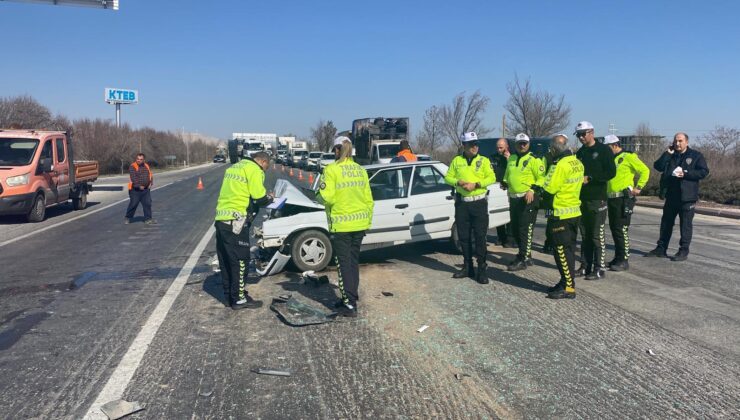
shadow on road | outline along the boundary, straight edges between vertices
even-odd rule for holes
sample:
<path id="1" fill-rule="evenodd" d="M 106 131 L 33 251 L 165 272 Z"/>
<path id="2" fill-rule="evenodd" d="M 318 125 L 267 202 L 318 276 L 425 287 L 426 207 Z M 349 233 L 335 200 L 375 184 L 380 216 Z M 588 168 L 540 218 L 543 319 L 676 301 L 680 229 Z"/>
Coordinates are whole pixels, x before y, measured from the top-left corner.
<path id="1" fill-rule="evenodd" d="M 79 214 L 84 214 L 89 209 L 101 204 L 101 202 L 92 202 L 88 201 L 86 209 L 81 211 L 75 211 L 70 204 L 64 204 L 55 206 L 46 209 L 46 220 L 65 215 L 66 214 L 75 212 L 79 212 Z M 16 215 L 12 216 L 0 216 L 0 225 L 9 225 L 24 224 L 28 223 L 24 215 Z"/>

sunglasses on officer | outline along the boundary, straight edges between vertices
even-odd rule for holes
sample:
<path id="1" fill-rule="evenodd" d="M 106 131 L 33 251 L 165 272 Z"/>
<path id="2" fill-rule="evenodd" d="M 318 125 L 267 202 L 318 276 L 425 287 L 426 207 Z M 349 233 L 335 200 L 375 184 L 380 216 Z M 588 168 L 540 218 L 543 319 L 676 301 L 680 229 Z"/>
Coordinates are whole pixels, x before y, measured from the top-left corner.
<path id="1" fill-rule="evenodd" d="M 582 131 L 577 131 L 576 135 L 578 138 L 582 138 L 586 136 L 589 133 L 594 131 L 592 130 L 580 130 Z"/>
<path id="2" fill-rule="evenodd" d="M 476 147 L 478 147 L 478 142 L 476 141 L 472 141 L 470 142 L 466 142 L 464 143 L 465 147 L 471 148 Z"/>

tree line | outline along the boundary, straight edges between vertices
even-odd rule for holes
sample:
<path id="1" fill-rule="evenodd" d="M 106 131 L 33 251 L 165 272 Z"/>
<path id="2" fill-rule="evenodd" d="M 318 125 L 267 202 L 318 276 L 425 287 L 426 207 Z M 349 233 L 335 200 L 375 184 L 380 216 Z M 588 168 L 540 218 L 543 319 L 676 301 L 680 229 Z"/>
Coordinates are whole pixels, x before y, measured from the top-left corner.
<path id="1" fill-rule="evenodd" d="M 82 118 L 73 121 L 62 115 L 53 115 L 48 108 L 29 96 L 0 98 L 0 128 L 51 130 L 67 131 L 73 139 L 75 160 L 94 160 L 99 162 L 101 174 L 125 173 L 138 152 L 144 153 L 150 165 L 156 168 L 172 166 L 182 166 L 189 158 L 189 163 L 200 163 L 210 161 L 216 152 L 216 146 L 199 139 L 192 139 L 190 134 L 158 130 L 148 127 L 134 129 L 127 123 L 118 128 L 112 120 Z"/>

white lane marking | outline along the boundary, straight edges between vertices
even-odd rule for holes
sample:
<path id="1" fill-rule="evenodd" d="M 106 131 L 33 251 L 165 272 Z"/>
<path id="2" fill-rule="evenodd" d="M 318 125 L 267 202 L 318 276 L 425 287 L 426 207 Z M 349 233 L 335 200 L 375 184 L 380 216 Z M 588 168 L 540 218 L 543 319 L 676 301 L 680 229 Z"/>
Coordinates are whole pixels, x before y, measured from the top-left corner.
<path id="1" fill-rule="evenodd" d="M 182 290 L 203 251 L 214 234 L 215 228 L 211 225 L 189 257 L 179 273 L 130 346 L 106 384 L 96 399 L 88 409 L 84 419 L 107 419 L 106 415 L 101 412 L 101 406 L 108 402 L 121 399 L 130 381 L 141 362 L 148 348 L 176 299 Z"/>
<path id="2" fill-rule="evenodd" d="M 45 227 L 28 233 L 12 239 L 0 242 L 0 247 L 2 247 L 40 233 L 63 225 L 82 218 L 96 213 L 104 210 L 121 203 L 128 201 L 130 199 L 126 198 L 105 206 L 72 218 Z M 173 184 L 169 183 L 164 185 L 154 188 L 150 191 L 154 191 L 163 188 Z"/>

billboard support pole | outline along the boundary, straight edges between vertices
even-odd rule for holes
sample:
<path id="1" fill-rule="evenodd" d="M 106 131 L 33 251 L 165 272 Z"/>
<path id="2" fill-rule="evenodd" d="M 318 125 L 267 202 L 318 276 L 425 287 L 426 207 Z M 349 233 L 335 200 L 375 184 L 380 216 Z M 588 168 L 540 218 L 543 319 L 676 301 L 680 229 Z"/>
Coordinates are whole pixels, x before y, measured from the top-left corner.
<path id="1" fill-rule="evenodd" d="M 117 128 L 120 128 L 121 126 L 121 105 L 120 103 L 116 103 L 116 124 Z"/>

